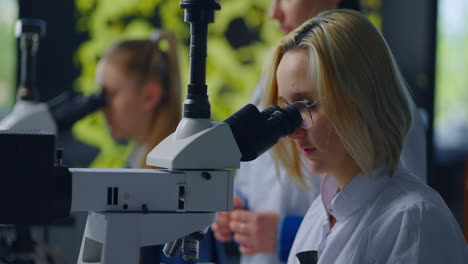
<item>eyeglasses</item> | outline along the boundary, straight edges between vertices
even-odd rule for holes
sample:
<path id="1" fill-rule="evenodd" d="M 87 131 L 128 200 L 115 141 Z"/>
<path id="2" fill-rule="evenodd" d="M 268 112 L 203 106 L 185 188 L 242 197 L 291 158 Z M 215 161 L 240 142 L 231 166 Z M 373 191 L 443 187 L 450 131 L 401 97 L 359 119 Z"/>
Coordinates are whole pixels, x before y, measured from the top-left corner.
<path id="1" fill-rule="evenodd" d="M 312 112 L 318 105 L 318 101 L 311 102 L 311 103 L 303 101 L 299 101 L 289 104 L 292 105 L 297 109 L 300 111 L 302 118 L 303 121 L 301 127 L 305 129 L 307 129 L 311 127 L 313 123 Z"/>

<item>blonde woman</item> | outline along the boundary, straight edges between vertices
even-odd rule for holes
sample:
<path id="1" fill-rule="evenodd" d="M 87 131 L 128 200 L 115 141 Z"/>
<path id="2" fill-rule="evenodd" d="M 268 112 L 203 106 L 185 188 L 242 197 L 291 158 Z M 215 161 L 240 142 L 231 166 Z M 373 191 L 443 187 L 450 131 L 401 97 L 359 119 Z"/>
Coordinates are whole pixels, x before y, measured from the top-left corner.
<path id="1" fill-rule="evenodd" d="M 309 190 L 301 188 L 285 177 L 286 172 L 281 166 L 276 168 L 270 153 L 265 153 L 254 161 L 243 163 L 237 172 L 235 185 L 236 193 L 234 197 L 234 211 L 230 213 L 219 213 L 217 221 L 213 226 L 217 238 L 221 241 L 229 241 L 233 238 L 236 242 L 240 244 L 241 264 L 267 264 L 282 263 L 286 261 L 295 235 L 308 208 L 317 195 L 320 185 L 320 177 L 305 171 L 308 180 Z M 340 8 L 360 10 L 360 0 L 271 0 L 271 6 L 269 17 L 277 22 L 278 27 L 284 34 L 288 34 L 312 17 L 323 11 Z M 401 157 L 402 164 L 426 182 L 426 141 L 425 126 L 416 108 L 413 114 L 413 122 L 406 138 Z M 260 107 L 260 100 L 265 84 L 265 76 L 264 75 L 253 96 L 252 103 Z"/>
<path id="2" fill-rule="evenodd" d="M 150 168 L 146 164 L 146 155 L 162 140 L 174 132 L 181 118 L 181 109 L 180 100 L 181 94 L 179 70 L 176 49 L 177 45 L 175 37 L 167 31 L 154 31 L 150 40 L 127 40 L 119 42 L 111 46 L 101 59 L 97 67 L 96 78 L 98 85 L 106 92 L 108 104 L 102 109 L 104 114 L 110 134 L 116 140 L 122 140 L 127 139 L 133 141 L 135 146 L 132 154 L 128 162 L 128 168 Z M 212 235 L 208 234 L 206 240 L 200 244 L 200 259 L 204 261 L 214 261 L 221 263 L 220 259 L 224 256 L 219 252 Z M 173 263 L 189 263 L 180 257 L 175 260 L 169 260 L 164 257 L 159 247 L 146 247 L 141 250 L 141 263 L 157 263 L 169 261 Z M 166 51 L 160 47 L 167 47 Z M 162 42 L 166 42 L 164 46 Z"/>
<path id="3" fill-rule="evenodd" d="M 320 178 L 316 176 L 310 181 L 311 189 L 303 189 L 287 178 L 283 168 L 275 168 L 273 159 L 269 153 L 265 153 L 253 161 L 242 163 L 236 174 L 234 204 L 234 211 L 219 213 L 216 223 L 212 226 L 216 238 L 221 241 L 234 241 L 239 244 L 239 250 L 241 254 L 240 264 L 277 264 L 286 262 L 295 235 L 308 208 L 317 195 L 320 184 Z M 349 8 L 359 10 L 359 0 L 271 0 L 271 7 L 268 15 L 271 19 L 276 21 L 278 27 L 283 34 L 287 34 L 307 20 L 313 17 L 322 11 L 338 8 Z M 252 103 L 261 108 L 261 97 L 264 90 L 264 75 L 253 94 Z"/>
<path id="4" fill-rule="evenodd" d="M 267 104 L 294 104 L 302 109 L 304 124 L 287 139 L 280 142 L 274 149 L 274 157 L 281 162 L 294 180 L 304 185 L 307 180 L 301 172 L 300 154 L 306 159 L 308 170 L 323 177 L 320 194 L 310 207 L 299 229 L 288 259 L 289 263 L 468 263 L 468 248 L 455 219 L 439 195 L 399 163 L 404 140 L 412 121 L 413 102 L 386 42 L 375 27 L 360 13 L 349 10 L 334 10 L 324 12 L 305 23 L 285 38 L 277 48 L 266 80 Z"/>

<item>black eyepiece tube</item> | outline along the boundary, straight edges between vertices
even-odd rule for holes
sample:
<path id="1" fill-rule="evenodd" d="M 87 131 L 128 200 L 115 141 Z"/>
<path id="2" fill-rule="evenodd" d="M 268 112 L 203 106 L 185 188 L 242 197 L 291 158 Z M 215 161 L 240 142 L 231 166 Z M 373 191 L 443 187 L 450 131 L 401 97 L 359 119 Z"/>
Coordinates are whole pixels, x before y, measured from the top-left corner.
<path id="1" fill-rule="evenodd" d="M 250 104 L 245 106 L 222 122 L 228 123 L 241 152 L 241 161 L 250 161 L 255 159 L 276 144 L 279 139 L 292 133 L 302 124 L 302 118 L 300 112 L 294 106 L 289 105 L 282 109 L 275 105 L 270 106 L 260 113 L 254 105 Z"/>
<path id="2" fill-rule="evenodd" d="M 106 95 L 104 91 L 100 91 L 87 97 L 71 92 L 67 92 L 60 95 L 55 98 L 48 103 L 49 108 L 53 118 L 57 125 L 58 130 L 61 131 L 68 129 L 75 123 L 87 115 L 92 113 L 105 106 L 106 102 Z"/>
<path id="3" fill-rule="evenodd" d="M 191 36 L 190 45 L 190 75 L 188 87 L 188 91 L 184 105 L 184 111 L 183 116 L 187 118 L 210 118 L 210 106 L 207 95 L 206 74 L 207 41 L 208 29 L 208 24 L 214 22 L 214 11 L 221 8 L 219 4 L 216 0 L 185 0 L 180 3 L 180 8 L 185 10 L 185 14 L 184 21 L 190 23 L 190 32 Z"/>
<path id="4" fill-rule="evenodd" d="M 36 61 L 39 44 L 39 39 L 45 35 L 46 28 L 46 24 L 43 20 L 35 19 L 21 19 L 16 24 L 16 35 L 19 39 L 20 53 L 20 80 L 18 94 L 18 100 L 39 101 L 40 97 L 38 88 L 36 86 Z"/>

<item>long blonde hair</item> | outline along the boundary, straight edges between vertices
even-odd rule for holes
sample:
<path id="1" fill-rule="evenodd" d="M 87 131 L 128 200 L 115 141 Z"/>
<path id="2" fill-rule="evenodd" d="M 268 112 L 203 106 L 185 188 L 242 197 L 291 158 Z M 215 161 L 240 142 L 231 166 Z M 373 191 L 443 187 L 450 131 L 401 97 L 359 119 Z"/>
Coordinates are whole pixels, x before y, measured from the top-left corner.
<path id="1" fill-rule="evenodd" d="M 119 42 L 113 45 L 105 54 L 101 60 L 108 62 L 117 67 L 124 74 L 129 77 L 144 83 L 152 81 L 160 84 L 162 91 L 162 98 L 157 106 L 152 119 L 151 134 L 148 140 L 144 145 L 145 151 L 144 155 L 138 162 L 140 168 L 150 168 L 146 164 L 146 156 L 151 150 L 165 138 L 174 132 L 181 118 L 181 93 L 179 67 L 177 53 L 176 49 L 177 45 L 175 37 L 167 31 L 154 31 L 149 40 L 128 40 Z M 167 50 L 161 48 L 164 43 Z"/>
<path id="2" fill-rule="evenodd" d="M 406 84 L 398 68 L 386 42 L 380 33 L 365 16 L 356 11 L 339 9 L 327 11 L 308 21 L 284 38 L 277 47 L 273 55 L 273 61 L 266 73 L 265 105 L 278 104 L 278 90 L 276 78 L 276 71 L 283 56 L 288 50 L 303 49 L 309 53 L 309 69 L 312 80 L 316 80 L 317 94 L 320 106 L 331 122 L 349 154 L 364 173 L 368 175 L 378 166 L 387 165 L 392 176 L 398 164 L 405 136 L 411 124 L 411 111 L 413 103 Z M 298 152 L 293 140 L 283 139 L 273 149 L 273 157 L 283 165 L 291 177 L 300 183 L 305 184 Z"/>

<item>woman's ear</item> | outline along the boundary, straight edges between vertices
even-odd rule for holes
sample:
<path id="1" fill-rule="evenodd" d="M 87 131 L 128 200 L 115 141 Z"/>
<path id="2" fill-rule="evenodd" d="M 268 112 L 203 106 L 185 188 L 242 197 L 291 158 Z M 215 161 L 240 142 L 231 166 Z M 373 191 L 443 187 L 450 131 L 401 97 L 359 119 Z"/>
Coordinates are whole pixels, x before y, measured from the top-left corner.
<path id="1" fill-rule="evenodd" d="M 144 85 L 143 90 L 143 103 L 145 108 L 149 110 L 151 110 L 155 109 L 158 104 L 159 106 L 162 96 L 162 89 L 159 83 L 153 81 L 149 81 Z"/>

